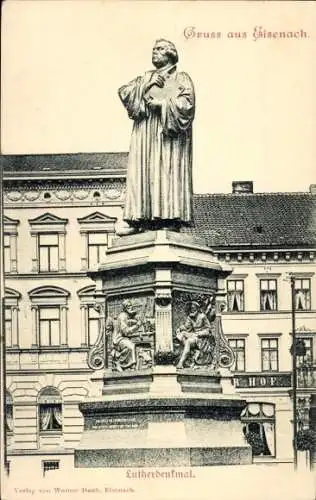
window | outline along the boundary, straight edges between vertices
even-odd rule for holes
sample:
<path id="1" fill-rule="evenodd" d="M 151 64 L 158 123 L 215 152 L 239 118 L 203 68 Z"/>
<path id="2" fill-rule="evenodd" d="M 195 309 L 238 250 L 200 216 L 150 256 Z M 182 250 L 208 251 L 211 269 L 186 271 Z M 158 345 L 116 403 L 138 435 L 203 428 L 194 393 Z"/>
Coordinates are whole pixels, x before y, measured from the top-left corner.
<path id="1" fill-rule="evenodd" d="M 13 402 L 11 394 L 7 391 L 6 392 L 6 432 L 10 434 L 11 433 L 13 432 Z"/>
<path id="2" fill-rule="evenodd" d="M 21 297 L 20 293 L 14 290 L 9 288 L 5 288 L 5 295 L 4 300 L 5 304 L 4 311 L 4 324 L 5 342 L 7 348 L 18 347 L 19 341 L 18 337 L 19 333 L 18 328 L 18 317 L 19 309 L 18 304 Z"/>
<path id="3" fill-rule="evenodd" d="M 105 256 L 106 249 L 108 245 L 108 237 L 107 233 L 101 232 L 96 233 L 87 233 L 88 243 L 88 265 L 89 269 L 97 266 Z"/>
<path id="4" fill-rule="evenodd" d="M 17 226 L 19 225 L 19 221 L 11 218 L 5 215 L 3 218 L 4 226 L 3 250 L 4 254 L 4 269 L 6 273 L 17 273 L 17 235 L 18 237 Z"/>
<path id="5" fill-rule="evenodd" d="M 111 244 L 111 240 L 115 232 L 115 224 L 117 219 L 106 215 L 100 212 L 95 212 L 83 217 L 77 219 L 80 226 L 80 232 L 83 238 L 84 249 L 84 253 L 81 259 L 82 266 L 82 270 L 93 269 L 105 258 L 105 254 L 107 247 Z"/>
<path id="6" fill-rule="evenodd" d="M 294 288 L 295 298 L 295 308 L 297 311 L 302 310 L 310 310 L 311 306 L 310 293 L 310 279 L 297 279 L 296 277 L 295 282 Z"/>
<path id="7" fill-rule="evenodd" d="M 78 295 L 81 305 L 80 307 L 81 311 L 81 345 L 86 347 L 94 345 L 96 341 L 99 334 L 99 330 L 100 314 L 95 308 L 96 301 L 95 292 L 96 294 L 95 287 L 90 285 L 79 290 Z"/>
<path id="8" fill-rule="evenodd" d="M 5 307 L 4 315 L 5 323 L 5 331 L 6 347 L 11 347 L 12 345 L 12 311 L 11 307 Z"/>
<path id="9" fill-rule="evenodd" d="M 304 397 L 298 397 L 297 402 L 297 422 L 298 430 L 302 431 L 303 430 L 308 430 L 310 427 L 310 420 L 309 416 L 310 410 L 310 396 Z"/>
<path id="10" fill-rule="evenodd" d="M 68 219 L 63 219 L 49 213 L 46 213 L 34 219 L 30 219 L 29 223 L 31 227 L 31 234 L 33 242 L 32 255 L 32 271 L 37 272 L 66 272 L 65 246 L 66 224 L 68 223 Z"/>
<path id="11" fill-rule="evenodd" d="M 6 234 L 4 234 L 3 244 L 4 254 L 4 268 L 5 272 L 10 272 L 11 268 L 11 252 L 10 235 Z"/>
<path id="12" fill-rule="evenodd" d="M 227 299 L 228 311 L 233 312 L 240 312 L 244 311 L 244 280 L 227 280 Z"/>
<path id="13" fill-rule="evenodd" d="M 40 346 L 56 346 L 60 345 L 60 309 L 51 307 L 39 307 L 39 330 Z"/>
<path id="14" fill-rule="evenodd" d="M 274 279 L 260 279 L 260 311 L 273 311 L 277 310 L 277 281 Z"/>
<path id="15" fill-rule="evenodd" d="M 243 339 L 229 339 L 228 341 L 230 346 L 234 353 L 235 357 L 234 365 L 231 367 L 232 371 L 240 372 L 244 372 L 245 370 L 245 340 Z"/>
<path id="16" fill-rule="evenodd" d="M 58 271 L 59 267 L 59 251 L 58 234 L 38 234 L 38 241 L 39 249 L 38 247 L 39 263 L 39 272 L 49 272 Z"/>
<path id="17" fill-rule="evenodd" d="M 41 286 L 29 292 L 31 304 L 33 326 L 32 331 L 33 335 L 32 342 L 32 347 L 37 347 L 39 346 L 43 348 L 48 347 L 66 346 L 68 342 L 67 339 L 67 317 L 69 292 L 59 287 L 53 286 Z"/>
<path id="18" fill-rule="evenodd" d="M 92 305 L 88 305 L 88 345 L 90 346 L 94 345 L 97 339 L 99 331 L 99 313 Z"/>
<path id="19" fill-rule="evenodd" d="M 42 464 L 43 476 L 45 476 L 46 472 L 53 470 L 58 470 L 59 468 L 59 464 L 60 464 L 59 460 L 54 460 L 56 461 L 43 461 Z"/>
<path id="20" fill-rule="evenodd" d="M 315 367 L 313 361 L 313 337 L 308 337 L 304 338 L 299 336 L 297 339 L 297 345 L 303 342 L 305 346 L 305 355 L 297 355 L 297 387 L 305 389 L 311 389 L 316 387 L 316 374 Z"/>
<path id="21" fill-rule="evenodd" d="M 244 434 L 247 441 L 252 447 L 253 456 L 268 456 L 275 457 L 275 408 L 273 404 L 267 403 L 249 403 L 243 411 L 241 415 L 241 420 L 244 424 L 243 429 Z"/>
<path id="22" fill-rule="evenodd" d="M 262 371 L 278 371 L 278 339 L 261 339 L 261 367 Z"/>
<path id="23" fill-rule="evenodd" d="M 47 387 L 41 391 L 38 401 L 39 421 L 39 432 L 42 433 L 62 432 L 62 402 L 60 394 L 58 390 L 53 387 Z"/>
<path id="24" fill-rule="evenodd" d="M 297 366 L 300 366 L 307 362 L 313 363 L 313 339 L 311 338 L 303 338 L 301 337 L 297 340 L 303 341 L 305 346 L 306 353 L 302 356 L 297 355 Z"/>

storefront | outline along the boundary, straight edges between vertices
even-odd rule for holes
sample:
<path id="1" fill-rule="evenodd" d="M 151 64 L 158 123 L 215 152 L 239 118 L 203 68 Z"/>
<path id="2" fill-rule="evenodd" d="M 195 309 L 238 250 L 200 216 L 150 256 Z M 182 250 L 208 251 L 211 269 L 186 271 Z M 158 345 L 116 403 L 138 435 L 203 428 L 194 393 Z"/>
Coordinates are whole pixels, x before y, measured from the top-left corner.
<path id="1" fill-rule="evenodd" d="M 253 449 L 253 454 L 255 462 L 266 461 L 288 462 L 292 461 L 292 402 L 290 397 L 291 381 L 291 373 L 266 374 L 258 373 L 235 374 L 234 383 L 237 391 L 248 403 L 241 416 L 243 424 L 243 429 L 245 437 Z"/>

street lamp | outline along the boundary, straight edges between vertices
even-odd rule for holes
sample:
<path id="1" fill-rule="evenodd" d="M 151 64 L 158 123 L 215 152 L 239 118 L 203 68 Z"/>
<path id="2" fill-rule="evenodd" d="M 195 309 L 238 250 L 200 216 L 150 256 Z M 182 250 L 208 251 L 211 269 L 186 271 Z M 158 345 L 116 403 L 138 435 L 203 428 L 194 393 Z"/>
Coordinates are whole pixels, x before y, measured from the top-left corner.
<path id="1" fill-rule="evenodd" d="M 293 403 L 293 455 L 294 469 L 297 470 L 297 356 L 303 356 L 306 354 L 306 350 L 304 342 L 297 340 L 296 334 L 295 297 L 295 277 L 290 275 L 291 291 L 291 306 L 292 328 L 292 345 L 290 350 L 292 357 L 292 381 Z"/>
<path id="2" fill-rule="evenodd" d="M 295 277 L 290 275 L 291 291 L 291 306 L 292 328 L 292 345 L 291 349 L 292 359 L 292 375 L 293 407 L 293 459 L 294 469 L 297 470 L 297 398 L 297 364 L 296 337 L 295 298 Z"/>

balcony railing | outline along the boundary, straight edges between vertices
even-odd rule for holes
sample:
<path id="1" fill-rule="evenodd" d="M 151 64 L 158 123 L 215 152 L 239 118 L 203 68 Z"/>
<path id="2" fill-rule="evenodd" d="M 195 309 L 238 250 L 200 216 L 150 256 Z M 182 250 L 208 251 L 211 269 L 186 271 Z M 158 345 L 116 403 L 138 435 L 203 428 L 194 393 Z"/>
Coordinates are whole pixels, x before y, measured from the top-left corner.
<path id="1" fill-rule="evenodd" d="M 297 371 L 297 387 L 300 388 L 315 388 L 316 390 L 316 364 L 313 364 L 309 362 L 307 362 L 298 366 Z"/>

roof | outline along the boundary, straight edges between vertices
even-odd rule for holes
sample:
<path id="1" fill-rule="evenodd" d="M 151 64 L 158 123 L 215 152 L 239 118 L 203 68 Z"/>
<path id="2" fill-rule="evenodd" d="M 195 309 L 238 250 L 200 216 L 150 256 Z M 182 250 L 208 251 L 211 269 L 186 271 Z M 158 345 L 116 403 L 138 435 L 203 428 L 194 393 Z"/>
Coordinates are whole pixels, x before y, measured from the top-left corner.
<path id="1" fill-rule="evenodd" d="M 315 246 L 316 242 L 316 195 L 309 193 L 261 193 L 257 194 L 195 194 L 194 199 L 194 222 L 195 226 L 187 230 L 204 238 L 210 246 L 219 248 L 236 247 L 268 247 L 284 248 L 290 246 L 306 247 Z"/>
<path id="2" fill-rule="evenodd" d="M 316 245 L 316 196 L 315 190 L 311 193 L 249 193 L 227 194 L 194 194 L 194 220 L 195 226 L 185 230 L 205 238 L 209 245 L 216 248 L 267 247 L 283 248 L 291 246 L 304 247 L 311 247 Z M 113 152 L 107 153 L 47 154 L 23 155 L 0 155 L 0 163 L 4 171 L 4 178 L 20 180 L 36 178 L 49 178 L 76 177 L 101 178 L 107 175 L 125 176 L 128 156 L 128 152 Z"/>
<path id="3" fill-rule="evenodd" d="M 55 154 L 8 155 L 0 155 L 0 163 L 4 173 L 4 177 L 20 176 L 24 174 L 28 174 L 32 177 L 45 176 L 49 177 L 57 174 L 60 176 L 71 173 L 78 174 L 84 174 L 90 176 L 92 171 L 96 176 L 100 174 L 108 174 L 114 172 L 120 173 L 126 170 L 128 156 L 128 152 L 113 152 L 109 153 L 89 153 Z"/>

